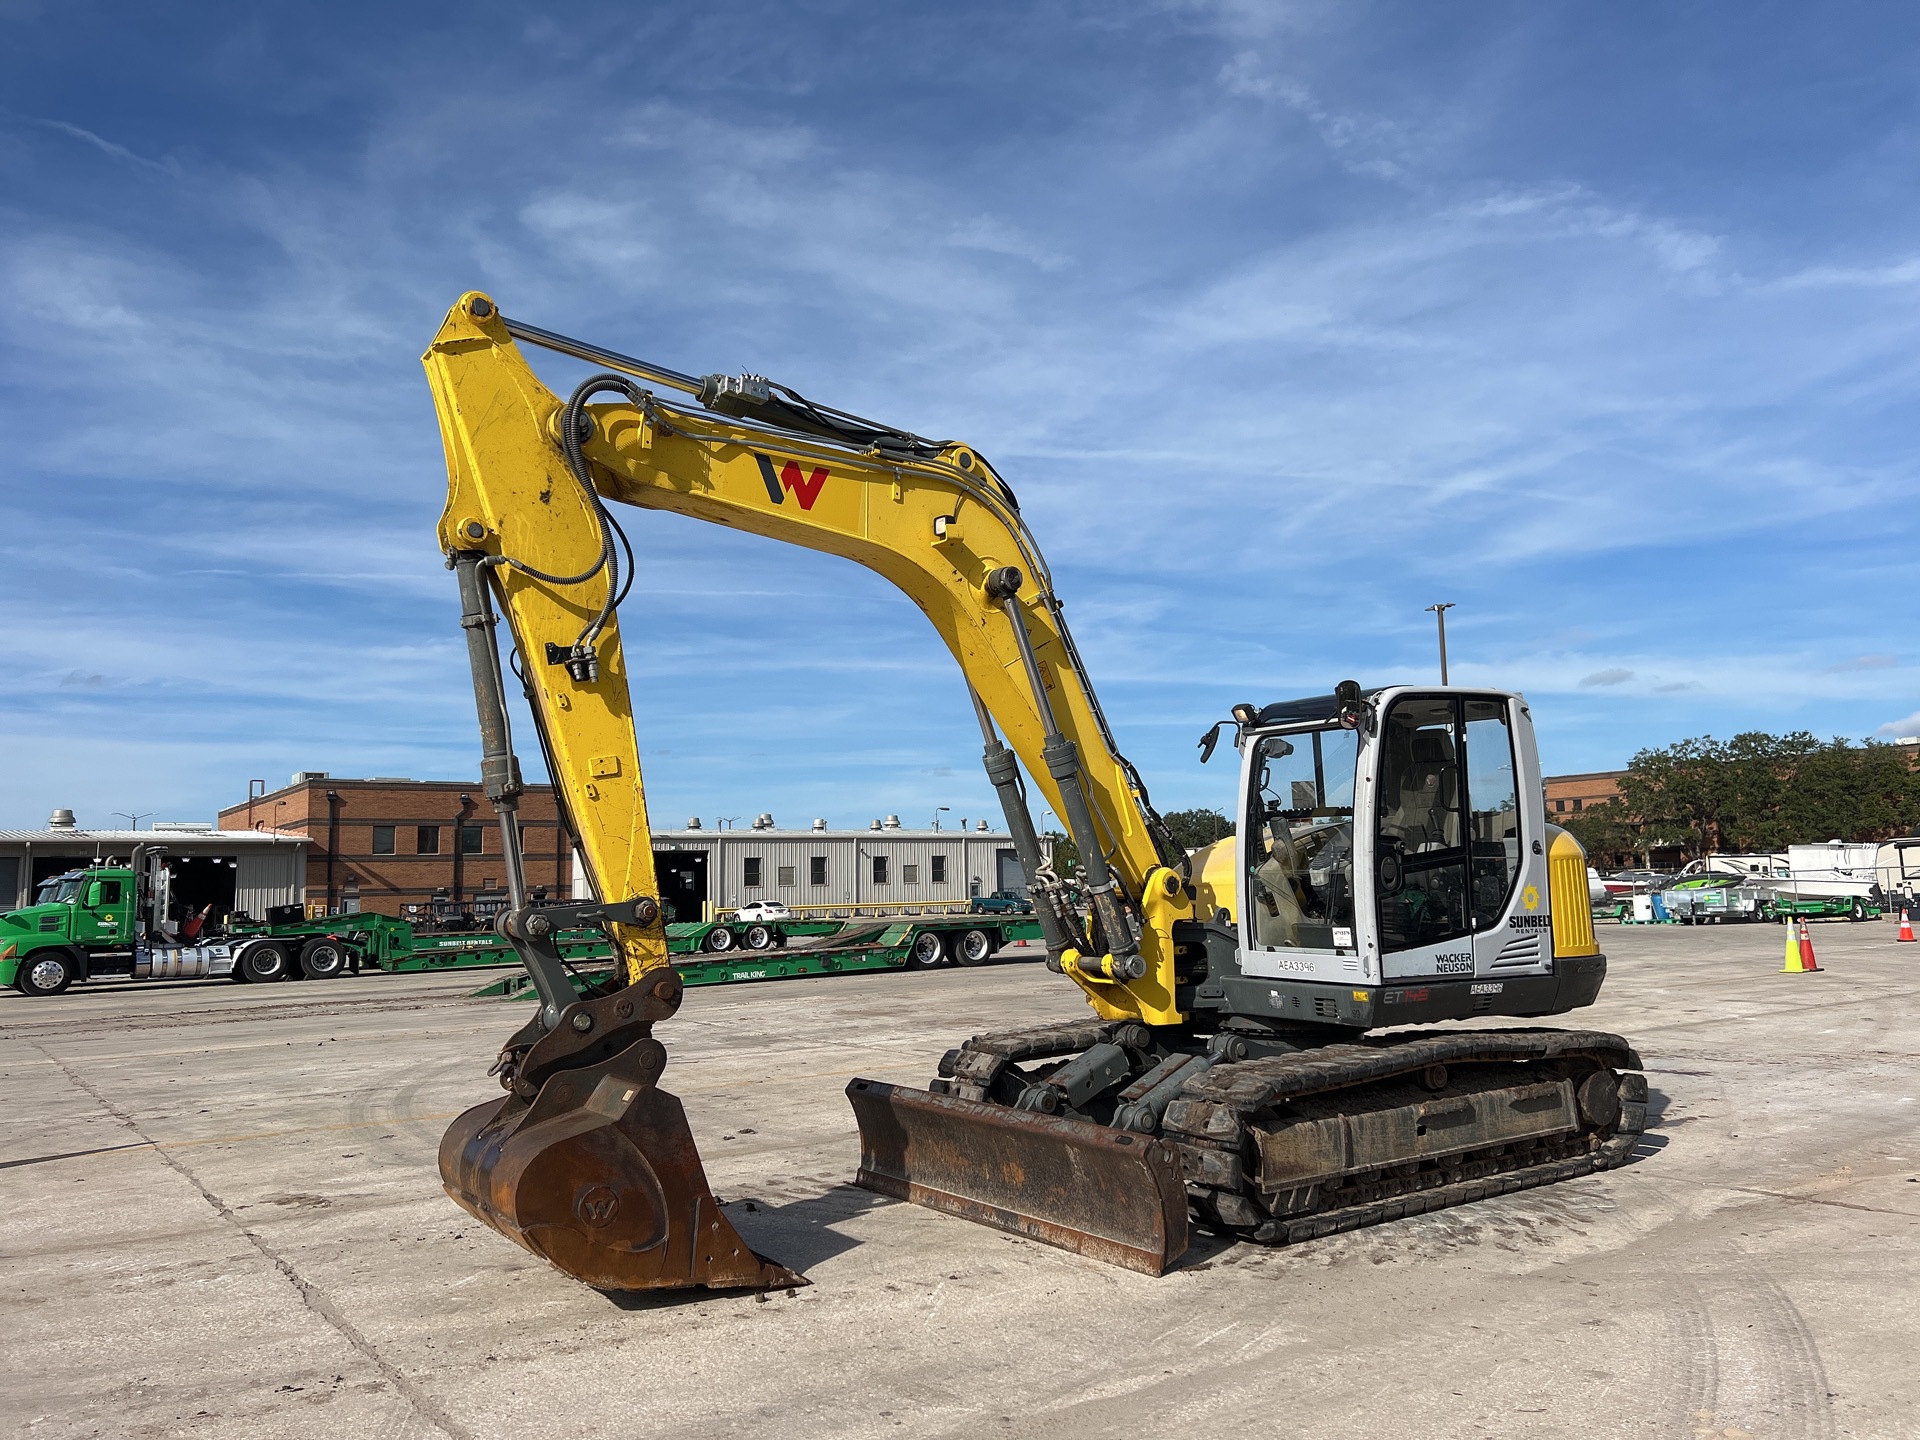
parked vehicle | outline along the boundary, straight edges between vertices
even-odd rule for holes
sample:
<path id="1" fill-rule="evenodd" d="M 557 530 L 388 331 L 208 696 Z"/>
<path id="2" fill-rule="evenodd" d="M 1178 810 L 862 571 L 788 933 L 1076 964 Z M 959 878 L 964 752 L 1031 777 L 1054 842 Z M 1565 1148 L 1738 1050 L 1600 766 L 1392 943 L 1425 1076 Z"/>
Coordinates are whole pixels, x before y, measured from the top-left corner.
<path id="1" fill-rule="evenodd" d="M 1026 894 L 1010 890 L 998 890 L 987 895 L 971 897 L 968 908 L 970 913 L 1031 913 L 1034 907 Z"/>
<path id="2" fill-rule="evenodd" d="M 734 912 L 733 919 L 745 923 L 759 923 L 790 920 L 794 917 L 788 905 L 775 901 L 756 901 L 739 907 Z"/>

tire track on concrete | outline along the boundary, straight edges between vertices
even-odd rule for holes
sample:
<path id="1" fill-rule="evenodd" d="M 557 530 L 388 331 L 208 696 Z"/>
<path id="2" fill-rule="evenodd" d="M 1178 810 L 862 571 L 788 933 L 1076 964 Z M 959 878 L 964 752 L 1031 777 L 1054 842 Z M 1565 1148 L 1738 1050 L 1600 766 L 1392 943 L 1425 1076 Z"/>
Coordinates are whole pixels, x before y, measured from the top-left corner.
<path id="1" fill-rule="evenodd" d="M 301 1275 L 293 1265 L 259 1235 L 247 1227 L 230 1206 L 203 1183 L 195 1173 L 149 1136 L 139 1122 L 62 1060 L 36 1043 L 35 1047 L 75 1085 L 155 1151 L 159 1159 L 195 1189 L 215 1213 L 245 1239 L 299 1294 L 304 1305 L 333 1329 L 409 1402 L 418 1416 L 451 1440 L 474 1440 L 473 1435 L 375 1347 L 333 1304 L 324 1291 Z"/>
<path id="2" fill-rule="evenodd" d="M 1707 1323 L 1701 1342 L 1711 1363 L 1704 1387 L 1697 1385 L 1688 1394 L 1695 1435 L 1723 1435 L 1730 1429 L 1776 1440 L 1834 1440 L 1837 1433 L 1825 1371 L 1814 1338 L 1794 1302 L 1766 1270 L 1739 1255 L 1729 1255 L 1724 1265 L 1695 1288 Z"/>

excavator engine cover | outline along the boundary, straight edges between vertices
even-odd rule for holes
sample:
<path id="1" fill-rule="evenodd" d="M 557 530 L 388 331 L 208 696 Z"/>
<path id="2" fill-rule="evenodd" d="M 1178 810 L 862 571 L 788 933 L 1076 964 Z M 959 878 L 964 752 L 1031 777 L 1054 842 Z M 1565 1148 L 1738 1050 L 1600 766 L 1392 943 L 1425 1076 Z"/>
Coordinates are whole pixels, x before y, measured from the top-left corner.
<path id="1" fill-rule="evenodd" d="M 612 1291 L 693 1287 L 765 1289 L 806 1285 L 805 1279 L 753 1253 L 720 1210 L 707 1182 L 682 1106 L 654 1083 L 664 1065 L 664 1049 L 649 1037 L 637 1040 L 610 1060 L 550 1074 L 530 1102 L 514 1093 L 469 1109 L 456 1119 L 442 1139 L 438 1161 L 448 1195 L 488 1225 L 587 1285 Z"/>
<path id="2" fill-rule="evenodd" d="M 1188 1205 L 1178 1157 L 1167 1142 L 1070 1117 L 1045 1115 L 857 1078 L 847 1088 L 862 1140 L 857 1186 L 1148 1274 L 1160 1275 L 1188 1246 Z"/>

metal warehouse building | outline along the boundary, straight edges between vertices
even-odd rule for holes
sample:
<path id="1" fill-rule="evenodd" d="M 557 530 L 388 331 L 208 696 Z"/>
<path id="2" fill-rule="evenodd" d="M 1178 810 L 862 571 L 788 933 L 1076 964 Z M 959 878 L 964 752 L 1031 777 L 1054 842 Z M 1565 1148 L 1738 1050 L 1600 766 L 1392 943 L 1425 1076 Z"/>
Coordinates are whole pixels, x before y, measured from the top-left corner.
<path id="1" fill-rule="evenodd" d="M 652 833 L 661 894 L 676 919 L 691 920 L 756 901 L 776 901 L 798 910 L 854 912 L 855 908 L 963 907 L 971 897 L 999 890 L 1025 891 L 1026 882 L 1009 834 L 989 829 L 984 819 L 972 830 L 904 830 L 896 815 L 874 820 L 866 830 L 829 830 L 822 819 L 803 830 L 781 829 L 764 813 L 747 829 L 706 830 L 695 820 L 685 829 Z"/>
<path id="2" fill-rule="evenodd" d="M 147 830 L 86 830 L 75 825 L 70 811 L 56 811 L 47 830 L 0 830 L 0 905 L 15 907 L 31 903 L 37 885 L 47 878 L 100 861 L 130 862 L 136 846 L 163 847 L 174 875 L 173 894 L 176 905 L 193 912 L 212 904 L 215 916 L 237 911 L 264 918 L 268 907 L 305 902 L 305 836 L 258 832 L 222 832 L 207 824 L 158 824 Z"/>

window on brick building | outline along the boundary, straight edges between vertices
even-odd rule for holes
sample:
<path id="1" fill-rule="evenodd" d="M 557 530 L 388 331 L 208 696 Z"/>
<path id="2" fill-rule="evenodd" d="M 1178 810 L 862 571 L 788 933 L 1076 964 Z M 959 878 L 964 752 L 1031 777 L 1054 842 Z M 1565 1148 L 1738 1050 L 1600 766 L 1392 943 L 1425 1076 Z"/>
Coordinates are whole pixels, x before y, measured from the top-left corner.
<path id="1" fill-rule="evenodd" d="M 372 827 L 371 853 L 375 855 L 391 855 L 395 853 L 395 825 L 376 825 Z"/>
<path id="2" fill-rule="evenodd" d="M 484 854 L 484 841 L 485 827 L 475 824 L 461 824 L 459 838 L 461 854 Z"/>
<path id="3" fill-rule="evenodd" d="M 416 831 L 416 854 L 431 855 L 440 853 L 440 827 L 436 825 L 420 825 Z"/>

